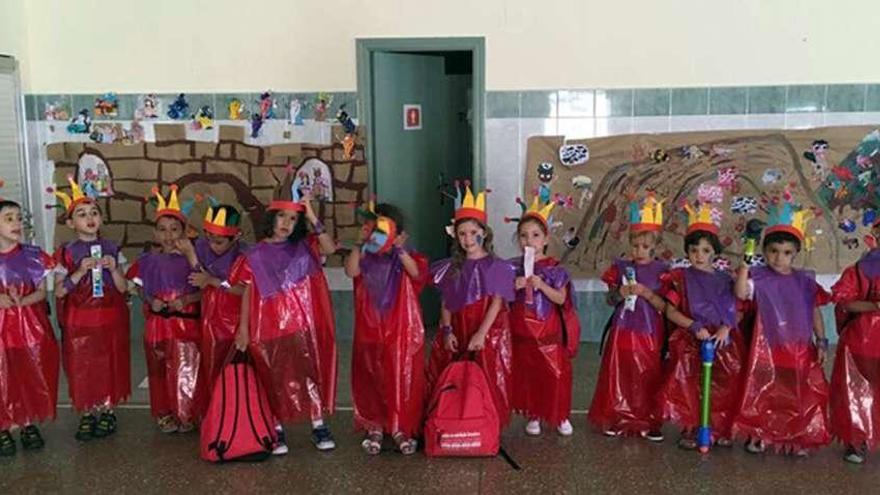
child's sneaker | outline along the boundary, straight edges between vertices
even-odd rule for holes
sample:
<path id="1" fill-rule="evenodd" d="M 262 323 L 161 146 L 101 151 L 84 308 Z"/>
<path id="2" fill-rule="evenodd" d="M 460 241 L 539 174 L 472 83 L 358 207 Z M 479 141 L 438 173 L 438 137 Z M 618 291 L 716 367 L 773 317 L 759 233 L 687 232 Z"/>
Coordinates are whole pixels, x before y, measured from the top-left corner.
<path id="1" fill-rule="evenodd" d="M 167 434 L 174 433 L 178 431 L 179 426 L 176 419 L 171 415 L 167 415 L 159 418 L 157 422 L 159 428 L 161 432 Z"/>
<path id="2" fill-rule="evenodd" d="M 285 455 L 290 451 L 286 442 L 286 436 L 283 429 L 280 425 L 275 428 L 277 440 L 273 448 L 272 455 L 280 456 Z"/>
<path id="3" fill-rule="evenodd" d="M 180 433 L 188 433 L 196 429 L 195 423 L 191 422 L 180 422 L 177 427 L 177 432 Z"/>
<path id="4" fill-rule="evenodd" d="M 728 448 L 733 446 L 733 443 L 730 438 L 722 437 L 716 440 L 715 443 L 716 446 Z"/>
<path id="5" fill-rule="evenodd" d="M 94 428 L 93 435 L 96 438 L 103 438 L 113 434 L 117 428 L 117 419 L 115 415 L 112 411 L 108 411 L 101 414 L 100 418 Z"/>
<path id="6" fill-rule="evenodd" d="M 573 433 L 573 427 L 569 420 L 565 419 L 557 428 L 558 434 L 562 436 L 571 436 Z"/>
<path id="7" fill-rule="evenodd" d="M 314 444 L 319 451 L 327 451 L 335 449 L 336 445 L 332 435 L 329 429 L 326 425 L 322 425 L 312 430 L 312 440 Z"/>
<path id="8" fill-rule="evenodd" d="M 529 420 L 525 428 L 526 434 L 530 436 L 536 436 L 541 435 L 542 429 L 541 431 L 541 426 L 540 421 L 536 419 L 531 419 L 533 420 Z"/>
<path id="9" fill-rule="evenodd" d="M 21 440 L 24 450 L 36 450 L 44 447 L 45 443 L 38 429 L 35 425 L 27 425 L 21 433 Z"/>
<path id="10" fill-rule="evenodd" d="M 0 432 L 0 457 L 6 457 L 15 455 L 17 449 L 15 441 L 11 434 L 8 430 L 3 430 L 5 431 Z"/>
<path id="11" fill-rule="evenodd" d="M 745 446 L 745 450 L 750 453 L 755 454 L 763 453 L 766 449 L 765 445 L 759 440 L 749 440 Z"/>
<path id="12" fill-rule="evenodd" d="M 610 437 L 617 437 L 621 435 L 622 433 L 621 431 L 613 430 L 609 429 L 609 430 L 604 431 L 604 435 Z"/>
<path id="13" fill-rule="evenodd" d="M 856 464 L 863 464 L 867 458 L 863 450 L 858 449 L 851 445 L 848 445 L 845 453 L 843 459 L 848 462 Z"/>
<path id="14" fill-rule="evenodd" d="M 96 419 L 94 415 L 90 414 L 84 414 L 81 418 L 75 437 L 79 441 L 88 441 L 94 438 L 94 432 L 96 424 Z"/>
<path id="15" fill-rule="evenodd" d="M 641 437 L 649 441 L 658 443 L 663 442 L 664 438 L 663 434 L 658 430 L 652 430 L 648 431 L 641 432 Z"/>

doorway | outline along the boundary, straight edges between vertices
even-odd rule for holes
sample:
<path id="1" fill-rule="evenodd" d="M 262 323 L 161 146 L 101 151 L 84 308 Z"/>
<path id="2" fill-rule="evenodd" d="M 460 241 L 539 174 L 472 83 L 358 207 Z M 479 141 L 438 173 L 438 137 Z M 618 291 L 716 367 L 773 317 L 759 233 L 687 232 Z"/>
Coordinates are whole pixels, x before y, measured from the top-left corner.
<path id="1" fill-rule="evenodd" d="M 370 174 L 370 190 L 378 196 L 379 202 L 392 202 L 406 214 L 405 230 L 410 234 L 412 246 L 433 260 L 446 257 L 451 239 L 444 231 L 454 213 L 453 201 L 444 193 L 451 193 L 455 180 L 469 179 L 477 189 L 484 185 L 484 114 L 485 88 L 484 40 L 480 38 L 420 38 L 416 39 L 357 39 L 358 65 L 358 89 L 361 123 L 366 132 L 366 156 Z M 439 315 L 439 300 L 433 291 L 425 291 L 422 302 L 426 325 L 435 325 Z"/>

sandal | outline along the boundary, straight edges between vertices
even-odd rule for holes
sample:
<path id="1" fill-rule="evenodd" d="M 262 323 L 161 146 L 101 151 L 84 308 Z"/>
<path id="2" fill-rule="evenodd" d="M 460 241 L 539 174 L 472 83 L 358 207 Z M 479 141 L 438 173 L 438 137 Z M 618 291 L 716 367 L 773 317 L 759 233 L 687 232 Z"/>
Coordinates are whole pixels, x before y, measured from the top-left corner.
<path id="1" fill-rule="evenodd" d="M 159 428 L 162 433 L 168 433 L 166 434 L 174 433 L 178 431 L 179 426 L 175 418 L 171 415 L 167 415 L 159 418 L 157 422 Z"/>
<path id="2" fill-rule="evenodd" d="M 381 432 L 372 431 L 368 433 L 362 442 L 361 446 L 366 453 L 370 455 L 378 455 L 381 451 L 383 436 Z"/>
<path id="3" fill-rule="evenodd" d="M 24 450 L 36 450 L 44 447 L 45 443 L 38 429 L 35 425 L 27 425 L 21 433 L 21 440 Z"/>
<path id="4" fill-rule="evenodd" d="M 410 455 L 414 454 L 417 450 L 418 444 L 417 440 L 410 438 L 406 437 L 403 433 L 399 432 L 393 436 L 393 440 L 396 446 L 398 451 L 403 455 Z"/>
<path id="5" fill-rule="evenodd" d="M 117 426 L 117 419 L 114 413 L 109 411 L 101 414 L 100 418 L 94 428 L 92 435 L 96 438 L 103 438 L 115 433 Z"/>
<path id="6" fill-rule="evenodd" d="M 695 439 L 683 436 L 679 440 L 677 445 L 680 449 L 687 450 L 694 450 L 698 448 L 697 443 Z"/>
<path id="7" fill-rule="evenodd" d="M 96 419 L 94 415 L 90 414 L 84 414 L 82 417 L 75 435 L 76 440 L 85 442 L 94 438 Z"/>
<path id="8" fill-rule="evenodd" d="M 8 430 L 3 430 L 5 431 L 0 432 L 0 456 L 5 457 L 11 456 L 15 455 L 17 449 L 14 439 L 11 434 Z"/>
<path id="9" fill-rule="evenodd" d="M 715 442 L 715 445 L 721 447 L 732 447 L 733 443 L 729 438 L 721 437 L 722 438 L 718 438 Z"/>

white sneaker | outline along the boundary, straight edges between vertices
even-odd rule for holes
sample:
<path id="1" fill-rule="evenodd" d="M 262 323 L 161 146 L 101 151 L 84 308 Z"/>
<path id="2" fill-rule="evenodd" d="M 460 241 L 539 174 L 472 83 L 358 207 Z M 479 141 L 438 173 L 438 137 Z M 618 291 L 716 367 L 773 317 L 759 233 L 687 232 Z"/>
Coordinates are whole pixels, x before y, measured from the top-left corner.
<path id="1" fill-rule="evenodd" d="M 527 424 L 525 430 L 526 434 L 532 436 L 536 436 L 541 435 L 541 425 L 539 420 L 530 420 Z"/>
<path id="2" fill-rule="evenodd" d="M 557 428 L 558 433 L 562 436 L 571 436 L 573 433 L 573 427 L 569 420 L 565 419 Z"/>
<path id="3" fill-rule="evenodd" d="M 272 450 L 272 454 L 277 456 L 286 455 L 289 451 L 288 445 L 286 443 L 286 435 L 282 427 L 278 426 L 276 428 L 277 440 Z"/>

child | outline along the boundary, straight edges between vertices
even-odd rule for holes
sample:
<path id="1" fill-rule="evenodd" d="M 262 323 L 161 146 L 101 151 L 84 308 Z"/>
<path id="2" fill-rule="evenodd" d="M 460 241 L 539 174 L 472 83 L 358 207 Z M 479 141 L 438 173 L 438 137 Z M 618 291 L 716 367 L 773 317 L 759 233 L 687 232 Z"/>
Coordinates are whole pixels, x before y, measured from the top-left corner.
<path id="1" fill-rule="evenodd" d="M 525 432 L 532 436 L 541 434 L 541 420 L 555 427 L 561 436 L 573 435 L 573 428 L 569 420 L 572 397 L 572 360 L 576 354 L 580 332 L 570 276 L 557 260 L 546 255 L 549 238 L 550 213 L 556 204 L 552 202 L 539 207 L 539 197 L 535 197 L 531 206 L 518 221 L 517 232 L 519 244 L 523 250 L 530 246 L 535 252 L 534 274 L 527 279 L 524 275 L 524 257 L 512 260 L 517 269 L 516 287 L 517 294 L 510 313 L 513 347 L 512 408 L 529 418 Z M 527 296 L 527 291 L 532 291 L 531 297 Z M 518 201 L 524 210 L 526 205 Z"/>
<path id="2" fill-rule="evenodd" d="M 834 299 L 837 304 L 838 326 L 840 336 L 831 381 L 831 433 L 846 445 L 845 460 L 857 464 L 864 463 L 869 449 L 874 449 L 880 441 L 880 402 L 880 321 L 880 250 L 875 247 L 868 252 L 854 265 L 846 268 L 839 279 L 832 288 Z M 873 236 L 880 237 L 880 219 L 873 224 Z"/>
<path id="3" fill-rule="evenodd" d="M 46 279 L 54 265 L 52 258 L 37 247 L 22 244 L 22 218 L 20 205 L 12 201 L 0 200 L 0 365 L 0 456 L 10 456 L 16 453 L 16 444 L 9 430 L 16 425 L 22 428 L 20 440 L 25 451 L 44 447 L 44 443 L 37 426 L 33 423 L 55 418 L 56 411 L 59 364 L 58 347 L 47 315 L 46 292 Z"/>
<path id="4" fill-rule="evenodd" d="M 452 229 L 455 235 L 451 258 L 435 262 L 431 268 L 433 283 L 440 289 L 442 300 L 440 330 L 432 346 L 428 375 L 429 386 L 433 386 L 446 366 L 455 358 L 468 352 L 476 353 L 476 361 L 485 372 L 488 383 L 492 388 L 493 398 L 502 428 L 509 422 L 511 387 L 510 377 L 512 368 L 510 326 L 507 304 L 515 298 L 514 286 L 515 274 L 512 265 L 495 257 L 492 248 L 492 231 L 487 225 L 485 209 L 485 192 L 480 192 L 475 200 L 470 188 L 467 184 L 463 202 L 459 191 L 455 203 L 456 207 Z"/>
<path id="5" fill-rule="evenodd" d="M 139 286 L 146 313 L 144 340 L 148 371 L 151 410 L 162 432 L 167 433 L 191 431 L 200 415 L 206 397 L 204 376 L 200 372 L 201 360 L 199 348 L 200 335 L 199 291 L 188 282 L 192 272 L 188 261 L 179 248 L 188 242 L 185 238 L 187 218 L 194 202 L 189 201 L 181 207 L 178 201 L 176 185 L 171 185 L 171 193 L 167 203 L 157 188 L 152 189 L 158 201 L 155 219 L 155 239 L 162 252 L 158 254 L 151 252 L 142 254 L 129 270 L 126 276 Z"/>
<path id="6" fill-rule="evenodd" d="M 264 220 L 263 240 L 248 250 L 234 265 L 230 275 L 230 284 L 245 284 L 239 327 L 236 334 L 236 348 L 248 349 L 255 362 L 256 370 L 267 391 L 274 414 L 281 423 L 311 418 L 312 426 L 312 440 L 319 451 L 335 449 L 333 437 L 323 418 L 335 410 L 337 362 L 334 321 L 327 280 L 322 270 L 320 256 L 332 254 L 336 245 L 313 211 L 308 197 L 300 197 L 300 178 L 292 179 L 292 174 L 288 173 L 270 204 Z M 288 450 L 283 432 L 278 425 L 279 440 L 274 453 L 279 455 L 286 454 Z M 315 234 L 308 233 L 307 223 L 312 225 Z"/>
<path id="7" fill-rule="evenodd" d="M 75 439 L 82 441 L 105 437 L 116 432 L 117 421 L 113 408 L 131 395 L 129 309 L 125 300 L 126 282 L 121 269 L 124 260 L 117 244 L 100 237 L 102 222 L 101 211 L 93 198 L 84 195 L 78 184 L 70 176 L 71 194 L 55 192 L 64 205 L 67 226 L 75 231 L 76 239 L 63 245 L 56 251 L 55 260 L 57 264 L 55 288 L 59 325 L 63 332 L 62 345 L 64 369 L 68 378 L 69 394 L 75 411 L 82 415 Z M 97 282 L 94 277 L 97 269 L 101 277 Z"/>
<path id="8" fill-rule="evenodd" d="M 240 212 L 232 206 L 217 203 L 213 198 L 209 198 L 212 204 L 207 210 L 203 225 L 205 237 L 197 239 L 194 246 L 189 242 L 181 243 L 182 251 L 187 258 L 193 271 L 189 278 L 190 284 L 202 290 L 201 309 L 201 352 L 203 367 L 209 390 L 222 371 L 223 366 L 233 349 L 234 337 L 239 324 L 241 304 L 241 287 L 231 287 L 227 281 L 233 264 L 246 249 L 246 245 L 240 240 Z"/>
<path id="9" fill-rule="evenodd" d="M 404 247 L 407 239 L 401 212 L 392 205 L 380 204 L 374 209 L 371 201 L 368 210 L 357 210 L 365 220 L 362 245 L 351 251 L 346 261 L 346 274 L 354 280 L 355 316 L 354 347 L 352 361 L 352 395 L 354 404 L 356 429 L 367 432 L 361 446 L 368 454 L 377 455 L 380 451 L 384 431 L 390 434 L 398 450 L 406 456 L 415 453 L 417 446 L 416 438 L 421 428 L 424 403 L 424 332 L 419 295 L 428 278 L 428 263 L 425 257 Z"/>
<path id="10" fill-rule="evenodd" d="M 630 204 L 630 259 L 617 259 L 601 278 L 609 287 L 609 304 L 617 306 L 610 320 L 596 387 L 587 419 L 608 436 L 639 435 L 652 442 L 661 442 L 664 438 L 660 431 L 661 421 L 656 400 L 662 377 L 661 356 L 665 333 L 661 312 L 665 309 L 665 302 L 657 293 L 661 287 L 661 276 L 666 270 L 666 264 L 654 259 L 654 251 L 662 225 L 662 203 L 655 200 L 650 192 L 641 211 L 637 200 Z"/>
<path id="11" fill-rule="evenodd" d="M 742 337 L 736 330 L 736 300 L 733 289 L 733 278 L 727 273 L 715 270 L 712 262 L 723 250 L 718 236 L 719 226 L 712 221 L 712 209 L 702 204 L 696 212 L 690 205 L 684 205 L 690 217 L 683 245 L 691 267 L 672 270 L 662 277 L 665 297 L 668 302 L 666 315 L 676 326 L 669 338 L 669 358 L 664 380 L 658 399 L 664 419 L 676 424 L 683 430 L 678 446 L 689 451 L 697 447 L 696 431 L 700 424 L 702 363 L 700 349 L 702 341 L 713 340 L 717 347 L 712 373 L 711 402 L 711 429 L 713 437 L 719 445 L 730 446 L 730 430 L 740 385 Z"/>
<path id="12" fill-rule="evenodd" d="M 748 268 L 744 265 L 739 268 L 735 289 L 738 298 L 754 300 L 756 312 L 749 356 L 746 363 L 743 389 L 732 429 L 733 436 L 750 438 L 745 448 L 751 453 L 763 452 L 769 444 L 784 452 L 806 457 L 808 449 L 824 446 L 831 441 L 827 430 L 828 385 L 822 369 L 828 346 L 819 306 L 828 302 L 830 296 L 816 283 L 814 272 L 794 269 L 792 263 L 803 242 L 807 211 L 796 211 L 787 200 L 781 213 L 773 206 L 763 242 L 763 253 L 768 266 Z M 812 342 L 813 332 L 817 340 Z"/>

